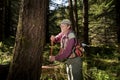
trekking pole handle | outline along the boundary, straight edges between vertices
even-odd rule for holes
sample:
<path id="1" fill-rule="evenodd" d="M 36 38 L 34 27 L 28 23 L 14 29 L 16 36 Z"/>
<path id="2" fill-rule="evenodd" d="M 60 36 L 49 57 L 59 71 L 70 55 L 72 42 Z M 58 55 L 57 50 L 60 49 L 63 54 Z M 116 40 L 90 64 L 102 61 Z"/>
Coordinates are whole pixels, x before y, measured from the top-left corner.
<path id="1" fill-rule="evenodd" d="M 53 50 L 53 44 L 54 44 L 52 40 L 51 41 L 51 47 L 50 56 L 52 56 Z"/>

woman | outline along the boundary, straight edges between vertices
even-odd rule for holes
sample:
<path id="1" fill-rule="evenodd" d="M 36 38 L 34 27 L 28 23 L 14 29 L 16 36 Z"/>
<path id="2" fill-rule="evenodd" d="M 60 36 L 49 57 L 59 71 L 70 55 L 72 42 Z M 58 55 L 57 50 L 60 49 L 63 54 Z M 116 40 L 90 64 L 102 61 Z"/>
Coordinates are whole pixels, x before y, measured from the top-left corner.
<path id="1" fill-rule="evenodd" d="M 56 36 L 52 35 L 50 38 L 51 41 L 55 43 L 60 42 L 61 46 L 61 47 L 59 52 L 60 53 L 55 56 L 50 56 L 49 59 L 50 57 L 50 61 L 56 61 L 54 60 L 60 61 L 64 61 L 66 65 L 66 69 L 68 76 L 68 80 L 83 80 L 82 71 L 82 63 L 81 58 L 74 53 L 73 50 L 75 46 L 77 40 L 75 35 L 71 28 L 71 24 L 70 20 L 66 19 L 62 21 L 60 25 L 61 32 L 57 35 Z"/>

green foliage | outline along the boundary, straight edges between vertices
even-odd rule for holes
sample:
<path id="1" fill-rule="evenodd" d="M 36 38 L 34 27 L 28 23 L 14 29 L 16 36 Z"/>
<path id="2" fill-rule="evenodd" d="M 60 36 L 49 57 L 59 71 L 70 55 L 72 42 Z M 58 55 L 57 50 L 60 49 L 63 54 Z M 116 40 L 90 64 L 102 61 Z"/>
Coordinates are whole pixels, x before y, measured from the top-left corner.
<path id="1" fill-rule="evenodd" d="M 12 53 L 13 50 L 14 40 L 15 39 L 11 37 L 11 38 L 8 39 L 2 42 L 0 42 L 0 64 L 5 64 L 10 63 L 10 60 L 11 62 L 13 51 Z"/>
<path id="2" fill-rule="evenodd" d="M 60 32 L 60 26 L 59 28 L 60 24 L 60 23 L 63 19 L 68 18 L 69 18 L 69 15 L 68 6 L 64 5 L 68 2 L 67 0 L 63 0 L 61 4 L 59 2 L 59 4 L 54 2 L 57 0 L 51 0 L 50 2 L 50 6 L 48 7 L 53 7 L 56 9 L 52 10 L 49 9 L 49 34 L 55 35 Z"/>
<path id="3" fill-rule="evenodd" d="M 49 59 L 50 54 L 51 56 L 51 51 L 50 53 L 51 49 L 52 45 L 51 47 L 50 44 L 46 44 L 46 45 L 43 52 L 43 62 L 44 60 L 43 65 L 47 65 L 50 64 Z M 59 44 L 55 44 L 53 47 L 53 50 L 52 55 L 56 55 L 59 51 L 60 46 L 59 48 L 60 45 Z"/>
<path id="4" fill-rule="evenodd" d="M 107 1 L 97 2 L 91 5 L 90 3 L 91 7 L 90 5 L 90 13 L 94 14 L 94 16 L 98 16 L 101 17 L 98 15 L 101 15 L 102 18 L 104 16 L 100 14 L 102 14 L 106 15 L 107 17 L 106 13 L 107 15 L 114 7 L 113 2 L 115 1 L 113 0 L 108 2 Z"/>
<path id="5" fill-rule="evenodd" d="M 86 52 L 85 56 L 81 59 L 83 59 L 83 70 L 84 80 L 91 80 L 89 79 L 96 80 L 118 80 L 120 79 L 117 75 L 119 74 L 120 67 L 120 63 L 119 58 L 120 54 L 118 52 L 117 54 L 117 49 L 114 47 L 103 46 L 99 47 L 95 46 L 91 46 L 93 47 L 85 48 Z M 41 76 L 41 80 L 46 80 L 44 79 L 51 80 L 66 80 L 67 78 L 67 77 L 65 69 L 65 65 L 63 63 L 55 62 L 53 63 L 52 64 L 52 65 L 56 65 L 60 67 L 59 68 L 51 69 L 53 70 L 49 69 L 48 70 L 44 72 L 44 69 Z M 50 51 L 50 47 L 51 47 L 48 43 L 45 48 L 43 60 L 43 65 L 51 65 L 51 64 L 48 59 L 49 59 Z M 58 53 L 59 49 L 59 45 L 56 45 L 54 46 L 53 55 L 56 55 Z"/>
<path id="6" fill-rule="evenodd" d="M 114 0 L 93 0 L 95 1 L 90 0 L 89 3 L 89 38 L 90 42 L 89 40 L 90 44 L 91 44 L 95 46 L 104 45 L 111 46 L 109 45 L 113 46 L 116 46 L 116 38 L 117 38 L 116 34 L 115 19 L 116 19 L 115 16 L 116 16 Z"/>
<path id="7" fill-rule="evenodd" d="M 120 80 L 119 74 L 120 68 L 120 54 L 119 54 L 117 49 L 116 40 L 115 13 L 115 8 L 114 0 L 89 0 L 89 41 L 92 47 L 86 48 L 86 52 L 87 52 L 83 58 L 83 69 L 84 79 L 87 80 L 91 80 L 89 79 L 96 80 Z M 54 10 L 50 10 L 49 17 L 49 35 L 53 34 L 55 35 L 60 32 L 59 24 L 61 20 L 65 18 L 69 18 L 69 13 L 68 8 L 67 6 L 63 6 L 56 4 L 55 5 L 56 9 Z M 5 64 L 10 62 L 12 58 L 12 54 L 14 43 L 14 38 L 10 38 L 2 42 L 0 42 L 0 64 Z M 55 64 L 59 65 L 60 68 L 58 69 L 54 69 L 50 71 L 46 71 L 46 73 L 42 73 L 41 78 L 41 80 L 65 80 L 67 75 L 66 76 L 65 67 L 63 64 L 64 63 L 59 63 L 55 62 L 54 64 L 57 65 Z M 17 21 L 18 21 L 19 3 L 17 0 L 13 0 L 12 3 L 11 11 L 12 15 L 12 23 L 14 23 L 13 28 L 15 27 L 16 28 Z M 83 35 L 82 18 L 83 15 L 82 10 L 82 3 L 81 0 L 78 4 L 78 21 L 80 32 L 79 36 L 81 37 Z M 49 63 L 50 47 L 51 47 L 50 44 L 47 44 L 44 49 L 43 56 L 43 65 L 50 65 L 51 63 L 50 61 Z M 59 49 L 59 45 L 57 44 L 58 45 L 54 45 L 53 55 L 55 55 L 58 53 Z"/>
<path id="8" fill-rule="evenodd" d="M 120 67 L 120 63 L 119 58 L 120 54 L 116 52 L 117 50 L 116 48 L 110 47 L 89 47 L 89 53 L 88 51 L 84 60 L 86 61 L 84 61 L 86 65 L 84 65 L 84 66 L 88 67 L 83 69 L 85 69 L 84 74 L 85 78 L 87 78 L 89 80 L 88 78 L 91 78 L 93 80 L 119 80 L 120 78 L 119 76 L 118 78 Z"/>
<path id="9" fill-rule="evenodd" d="M 120 54 L 118 54 L 116 49 L 113 47 L 105 47 L 107 46 L 102 47 L 98 46 L 100 47 L 91 46 L 93 47 L 85 48 L 86 52 L 85 56 L 81 59 L 83 59 L 83 68 L 84 80 L 89 80 L 91 78 L 93 80 L 118 80 L 120 79 L 118 75 L 119 75 L 120 66 L 120 62 L 119 60 Z M 63 63 L 59 62 L 55 62 L 53 63 L 49 62 L 50 48 L 51 47 L 50 44 L 47 44 L 44 49 L 43 56 L 43 65 L 49 65 L 49 66 L 51 65 L 56 66 L 56 64 L 58 68 L 51 69 L 45 70 L 46 69 L 41 70 L 43 71 L 41 75 L 41 80 L 67 80 L 67 77 L 65 69 L 65 65 Z M 11 44 L 12 39 L 10 40 L 9 40 L 3 43 L 4 42 L 0 42 L 0 64 L 5 64 L 10 62 L 12 58 L 12 56 L 13 44 Z M 55 55 L 58 53 L 59 49 L 59 46 L 61 46 L 57 44 L 52 48 L 54 48 L 53 51 L 53 55 Z M 89 53 L 86 51 L 89 50 Z"/>
<path id="10" fill-rule="evenodd" d="M 115 23 L 116 17 L 115 19 L 116 14 L 115 9 L 115 1 L 113 0 L 96 0 L 92 1 L 94 0 L 89 0 L 89 12 L 88 10 L 89 14 L 89 43 L 95 46 L 104 45 L 111 46 L 109 45 L 114 46 L 116 46 L 116 40 L 117 36 L 116 35 L 116 30 L 117 32 L 115 25 L 116 25 Z M 58 6 L 58 8 L 54 10 L 50 10 L 50 12 L 49 17 L 50 15 L 49 22 L 49 34 L 56 34 L 60 31 L 59 26 L 60 19 L 61 20 L 65 18 L 69 18 L 69 11 L 67 6 Z M 83 29 L 84 31 L 83 23 L 82 19 L 84 14 L 83 13 L 82 11 L 83 7 L 82 1 L 78 1 L 80 2 L 77 2 L 78 10 L 77 8 L 78 12 L 78 18 L 79 34 L 79 38 L 81 38 L 81 41 L 84 37 L 83 35 L 84 33 Z M 58 5 L 63 5 L 61 4 L 60 4 Z"/>
<path id="11" fill-rule="evenodd" d="M 101 70 L 100 70 L 95 67 L 94 66 L 91 70 L 90 68 L 91 74 L 94 80 L 115 80 L 114 77 L 111 77 L 108 72 Z"/>
<path id="12" fill-rule="evenodd" d="M 119 66 L 120 66 L 118 61 L 116 60 L 114 60 L 114 61 L 110 59 L 111 62 L 108 61 L 107 63 L 105 59 L 103 60 L 102 60 L 98 62 L 95 61 L 97 60 L 93 60 L 89 61 L 94 65 L 92 67 L 92 65 L 88 63 L 87 65 L 89 65 L 89 67 L 86 71 L 85 73 L 84 71 L 84 75 L 86 78 L 90 78 L 89 77 L 93 80 L 119 80 L 120 79 L 118 76 L 117 78 L 118 72 L 118 71 L 120 68 Z M 96 65 L 93 64 L 96 62 Z M 118 68 L 119 68 L 119 69 L 115 69 Z"/>
<path id="13" fill-rule="evenodd" d="M 11 23 L 12 23 L 11 25 L 13 32 L 14 37 L 16 35 L 17 25 L 18 27 L 19 14 L 20 6 L 21 0 L 11 0 L 11 17 L 12 15 L 11 19 Z"/>

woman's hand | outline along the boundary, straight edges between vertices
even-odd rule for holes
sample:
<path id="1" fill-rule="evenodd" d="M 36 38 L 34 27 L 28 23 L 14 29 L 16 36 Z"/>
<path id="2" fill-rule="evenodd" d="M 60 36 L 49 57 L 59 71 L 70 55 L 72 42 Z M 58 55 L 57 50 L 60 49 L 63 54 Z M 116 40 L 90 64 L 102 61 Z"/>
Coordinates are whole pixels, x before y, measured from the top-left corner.
<path id="1" fill-rule="evenodd" d="M 55 40 L 55 36 L 53 35 L 51 35 L 50 39 L 53 43 Z"/>
<path id="2" fill-rule="evenodd" d="M 55 61 L 55 56 L 49 56 L 49 61 L 51 62 Z"/>

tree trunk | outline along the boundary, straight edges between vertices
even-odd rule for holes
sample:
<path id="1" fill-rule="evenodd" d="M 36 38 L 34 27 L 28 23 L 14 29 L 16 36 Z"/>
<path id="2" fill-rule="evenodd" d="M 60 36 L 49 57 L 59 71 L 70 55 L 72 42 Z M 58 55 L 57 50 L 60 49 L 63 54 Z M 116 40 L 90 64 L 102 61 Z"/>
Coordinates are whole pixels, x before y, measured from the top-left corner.
<path id="1" fill-rule="evenodd" d="M 73 11 L 73 7 L 72 0 L 69 0 L 69 11 L 70 19 L 72 23 L 72 29 L 75 30 L 74 18 Z"/>
<path id="2" fill-rule="evenodd" d="M 46 15 L 46 4 L 47 0 L 22 0 L 21 3 L 22 3 L 21 5 L 20 12 L 19 21 L 17 29 L 16 38 L 16 43 L 15 41 L 13 60 L 11 64 L 7 80 L 39 80 L 40 78 L 41 71 L 42 57 L 42 53 L 45 42 L 45 37 Z"/>
<path id="3" fill-rule="evenodd" d="M 11 33 L 10 31 L 11 23 L 12 19 L 11 21 L 11 0 L 5 0 L 5 28 L 4 26 L 5 39 L 10 37 Z"/>
<path id="4" fill-rule="evenodd" d="M 49 35 L 50 37 L 49 32 L 49 23 L 48 25 L 49 21 L 49 1 L 47 1 L 47 8 L 46 6 L 47 10 L 47 14 L 46 25 L 46 43 L 49 43 L 50 42 L 49 37 L 50 39 Z"/>
<path id="5" fill-rule="evenodd" d="M 0 64 L 0 80 L 6 80 L 8 74 L 9 68 L 9 64 L 5 65 L 4 64 Z"/>
<path id="6" fill-rule="evenodd" d="M 70 19 L 72 23 L 72 28 L 75 32 L 77 36 L 78 39 L 79 28 L 78 30 L 78 20 L 77 7 L 77 0 L 71 1 L 73 0 L 69 0 L 69 11 Z"/>
<path id="7" fill-rule="evenodd" d="M 88 42 L 89 39 L 88 36 L 88 32 L 89 28 L 88 27 L 88 0 L 83 0 L 83 20 L 84 32 L 84 36 L 83 34 L 84 38 L 84 43 L 89 44 L 89 40 Z"/>
<path id="8" fill-rule="evenodd" d="M 116 0 L 116 20 L 117 32 L 117 40 L 120 45 L 120 23 L 119 25 L 120 17 L 120 11 L 119 7 L 120 1 L 118 0 Z"/>
<path id="9" fill-rule="evenodd" d="M 75 31 L 78 39 L 79 30 L 78 25 L 78 20 L 77 7 L 77 0 L 74 0 L 74 11 L 73 9 L 74 13 L 74 21 Z"/>
<path id="10" fill-rule="evenodd" d="M 1 0 L 0 3 L 0 19 L 1 17 L 0 22 L 0 40 L 1 42 L 4 38 L 4 28 L 5 24 L 4 26 L 5 22 L 5 14 L 4 16 L 5 12 L 5 0 Z"/>

